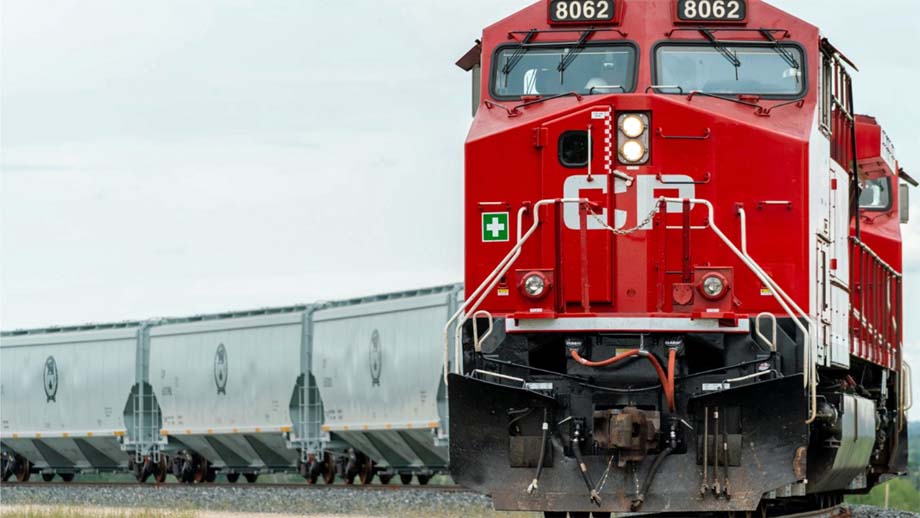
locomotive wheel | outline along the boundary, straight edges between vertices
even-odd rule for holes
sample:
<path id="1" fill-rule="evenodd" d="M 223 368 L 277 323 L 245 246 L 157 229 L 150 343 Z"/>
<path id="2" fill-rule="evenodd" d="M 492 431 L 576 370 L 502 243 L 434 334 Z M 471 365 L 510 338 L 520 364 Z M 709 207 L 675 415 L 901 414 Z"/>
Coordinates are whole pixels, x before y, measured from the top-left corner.
<path id="1" fill-rule="evenodd" d="M 336 475 L 336 463 L 335 456 L 327 451 L 324 455 L 324 460 L 322 464 L 322 475 L 325 484 L 334 484 Z"/>
<path id="2" fill-rule="evenodd" d="M 66 483 L 70 483 L 74 480 L 75 476 L 75 473 L 63 473 L 59 474 L 60 478 Z"/>
<path id="3" fill-rule="evenodd" d="M 54 473 L 41 473 L 41 476 L 44 482 L 50 482 L 54 479 L 55 475 Z"/>
<path id="4" fill-rule="evenodd" d="M 379 474 L 378 477 L 381 483 L 381 484 L 386 485 L 390 484 L 394 476 L 393 474 Z"/>
<path id="5" fill-rule="evenodd" d="M 400 480 L 403 485 L 409 485 L 412 483 L 413 475 L 410 473 L 400 473 L 399 476 Z"/>
<path id="6" fill-rule="evenodd" d="M 258 479 L 258 473 L 246 473 L 245 472 L 244 477 L 247 482 L 251 484 L 255 483 Z"/>
<path id="7" fill-rule="evenodd" d="M 231 483 L 236 483 L 239 479 L 241 474 L 237 473 L 228 473 L 226 476 L 228 482 Z"/>
<path id="8" fill-rule="evenodd" d="M 20 458 L 21 459 L 17 459 L 15 472 L 17 481 L 20 482 L 28 482 L 31 477 L 31 464 L 28 460 Z"/>
<path id="9" fill-rule="evenodd" d="M 417 474 L 418 483 L 423 486 L 428 484 L 430 481 L 432 477 L 432 475 L 426 474 L 419 474 L 418 476 Z"/>

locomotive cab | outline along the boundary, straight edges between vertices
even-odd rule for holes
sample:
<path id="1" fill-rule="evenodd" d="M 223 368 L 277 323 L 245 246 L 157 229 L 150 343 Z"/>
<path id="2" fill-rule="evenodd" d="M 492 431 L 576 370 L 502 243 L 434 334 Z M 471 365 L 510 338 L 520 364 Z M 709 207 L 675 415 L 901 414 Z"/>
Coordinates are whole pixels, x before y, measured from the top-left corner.
<path id="1" fill-rule="evenodd" d="M 897 187 L 900 172 L 891 143 L 872 118 L 855 115 L 849 72 L 855 68 L 816 28 L 759 0 L 543 0 L 489 27 L 457 65 L 474 72 L 474 119 L 466 145 L 466 302 L 445 330 L 445 370 L 450 401 L 451 472 L 457 482 L 492 496 L 497 509 L 554 513 L 763 511 L 835 501 L 904 469 L 906 368 L 901 354 L 901 253 Z"/>

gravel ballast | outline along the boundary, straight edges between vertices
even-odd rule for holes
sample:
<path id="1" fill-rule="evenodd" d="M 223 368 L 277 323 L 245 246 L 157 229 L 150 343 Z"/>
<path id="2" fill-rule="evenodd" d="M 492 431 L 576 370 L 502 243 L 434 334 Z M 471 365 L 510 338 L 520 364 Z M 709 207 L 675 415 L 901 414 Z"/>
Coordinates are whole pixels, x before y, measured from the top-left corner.
<path id="1" fill-rule="evenodd" d="M 360 489 L 344 487 L 307 488 L 260 486 L 204 486 L 168 485 L 159 487 L 150 485 L 100 486 L 86 486 L 57 484 L 18 486 L 4 484 L 0 489 L 0 501 L 5 505 L 54 505 L 69 506 L 155 508 L 215 511 L 229 511 L 241 513 L 326 514 L 368 515 L 401 518 L 432 517 L 504 517 L 525 518 L 539 516 L 531 513 L 500 513 L 493 511 L 490 498 L 469 492 L 410 489 Z"/>
<path id="2" fill-rule="evenodd" d="M 442 518 L 542 518 L 542 514 L 530 513 L 505 513 L 492 511 L 491 499 L 470 492 L 411 489 L 386 490 L 339 487 L 308 488 L 261 486 L 187 486 L 183 485 L 151 486 L 128 485 L 122 486 L 87 486 L 56 484 L 20 486 L 5 484 L 0 487 L 0 502 L 5 506 L 72 506 L 126 508 L 196 510 L 214 512 L 253 513 L 273 513 L 291 515 L 356 515 L 399 518 L 437 517 Z M 853 518 L 920 518 L 920 514 L 855 505 L 851 507 Z"/>

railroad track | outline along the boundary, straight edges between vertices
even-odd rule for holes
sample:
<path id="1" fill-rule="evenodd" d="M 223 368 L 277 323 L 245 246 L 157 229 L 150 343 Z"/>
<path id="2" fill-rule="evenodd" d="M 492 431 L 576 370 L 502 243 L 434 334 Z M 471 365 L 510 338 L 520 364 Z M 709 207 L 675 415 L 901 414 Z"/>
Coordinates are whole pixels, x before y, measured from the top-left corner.
<path id="1" fill-rule="evenodd" d="M 68 488 L 72 487 L 117 489 L 122 488 L 146 488 L 152 490 L 179 490 L 191 488 L 201 489 L 222 488 L 265 489 L 280 489 L 316 490 L 343 489 L 365 491 L 396 491 L 415 490 L 437 492 L 470 492 L 466 489 L 455 485 L 385 485 L 373 484 L 369 485 L 323 484 L 270 483 L 254 484 L 220 483 L 192 484 L 171 483 L 159 484 L 143 484 L 127 482 L 74 482 L 68 483 L 26 482 L 0 483 L 4 489 L 19 487 L 42 488 Z"/>

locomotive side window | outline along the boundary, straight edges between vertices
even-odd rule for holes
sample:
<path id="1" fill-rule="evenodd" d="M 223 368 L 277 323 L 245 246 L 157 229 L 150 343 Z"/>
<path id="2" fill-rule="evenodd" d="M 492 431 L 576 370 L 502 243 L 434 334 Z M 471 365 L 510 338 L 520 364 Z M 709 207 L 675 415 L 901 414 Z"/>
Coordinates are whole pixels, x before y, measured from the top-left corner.
<path id="1" fill-rule="evenodd" d="M 718 47 L 707 45 L 667 44 L 658 47 L 656 51 L 656 84 L 679 85 L 684 93 L 698 91 L 706 93 L 731 95 L 748 94 L 795 97 L 805 93 L 804 57 L 801 49 L 793 45 L 774 46 L 729 44 Z"/>
<path id="2" fill-rule="evenodd" d="M 561 135 L 559 141 L 559 159 L 561 164 L 566 167 L 573 168 L 580 168 L 587 167 L 589 158 L 588 134 L 587 131 L 568 131 Z"/>
<path id="3" fill-rule="evenodd" d="M 879 178 L 865 181 L 861 192 L 859 201 L 861 209 L 873 211 L 886 211 L 890 209 L 891 205 L 891 186 L 889 178 Z"/>
<path id="4" fill-rule="evenodd" d="M 515 99 L 524 96 L 548 96 L 571 92 L 576 92 L 584 95 L 629 92 L 634 90 L 636 82 L 636 50 L 632 45 L 624 44 L 606 45 L 590 45 L 582 48 L 561 46 L 557 48 L 550 47 L 530 48 L 519 46 L 505 46 L 498 49 L 493 60 L 491 91 L 496 99 Z"/>

